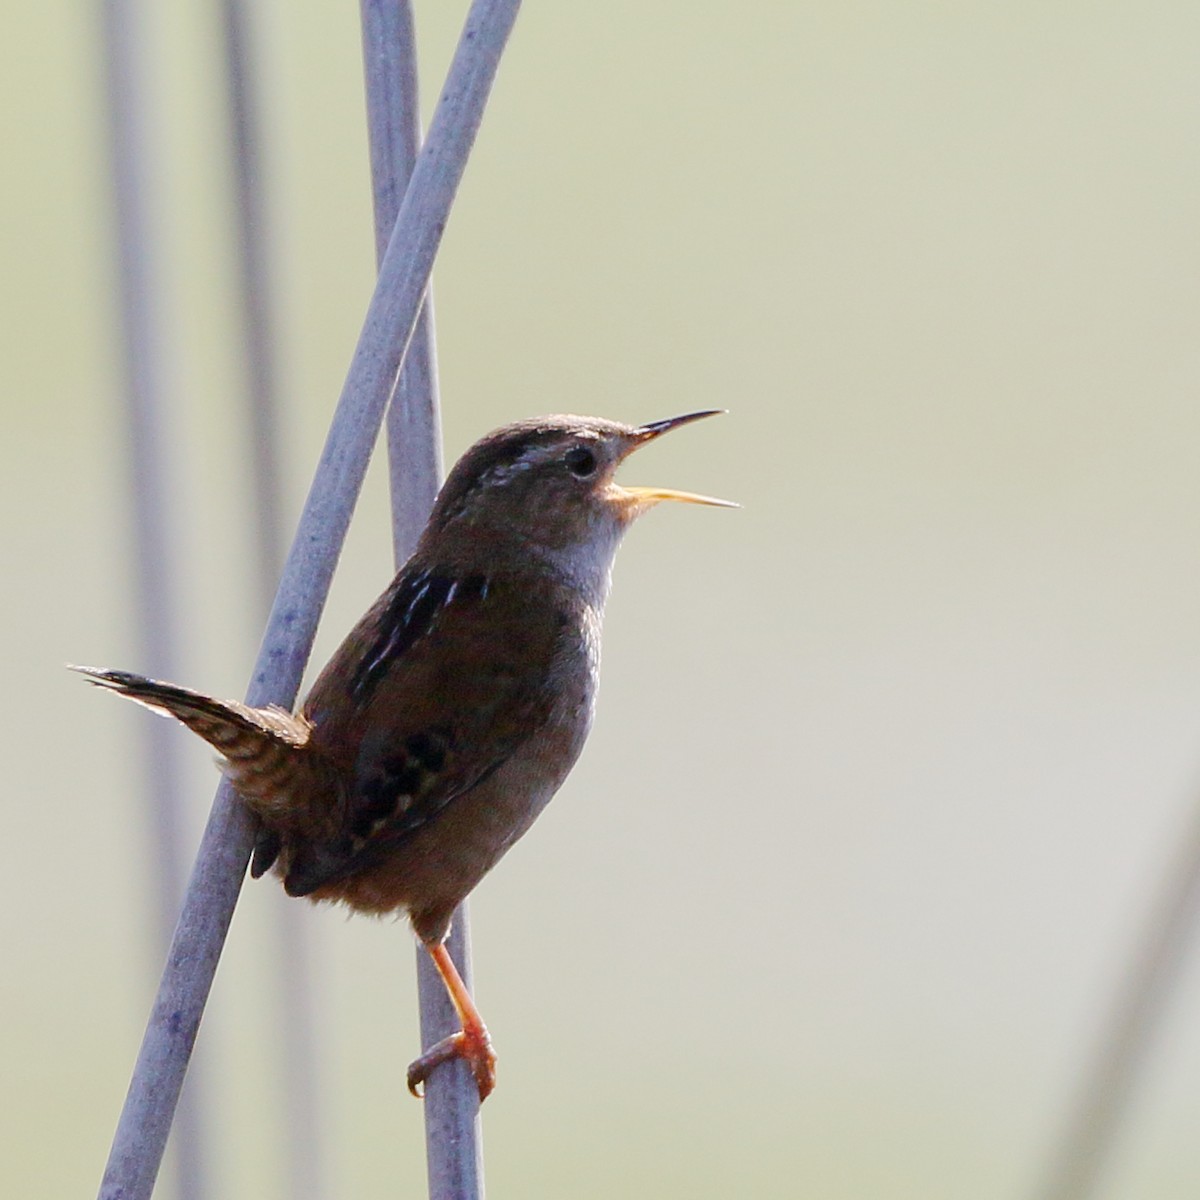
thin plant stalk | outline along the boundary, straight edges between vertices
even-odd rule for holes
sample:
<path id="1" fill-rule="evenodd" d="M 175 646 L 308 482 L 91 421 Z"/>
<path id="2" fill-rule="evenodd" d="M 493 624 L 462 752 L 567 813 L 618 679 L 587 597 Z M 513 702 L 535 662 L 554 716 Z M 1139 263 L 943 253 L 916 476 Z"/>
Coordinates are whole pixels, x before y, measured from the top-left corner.
<path id="1" fill-rule="evenodd" d="M 413 13 L 409 0 L 361 0 L 364 64 L 371 157 L 377 258 L 381 260 L 420 146 L 419 96 Z M 441 475 L 439 404 L 431 286 L 426 298 L 388 410 L 387 426 L 395 559 L 398 567 L 410 556 L 435 498 Z M 424 1098 L 428 1183 L 431 1200 L 482 1200 L 484 1190 L 482 1144 L 478 1092 L 467 1064 L 454 1062 L 440 1069 L 425 1083 Z M 458 1028 L 456 1014 L 429 956 L 419 946 L 416 953 L 422 1049 L 428 1048 Z M 454 914 L 448 948 L 464 981 L 472 987 L 468 916 L 465 902 Z"/>
<path id="2" fill-rule="evenodd" d="M 248 377 L 250 441 L 253 468 L 255 564 L 264 610 L 270 605 L 282 564 L 284 543 L 277 350 L 269 257 L 270 239 L 263 182 L 266 166 L 262 149 L 261 112 L 253 80 L 255 60 L 252 23 L 244 0 L 222 0 L 221 11 L 230 154 L 235 196 L 234 223 L 237 247 L 237 280 L 241 309 L 242 355 Z"/>
<path id="3" fill-rule="evenodd" d="M 152 152 L 144 90 L 148 64 L 142 41 L 144 20 L 134 0 L 107 0 L 101 5 L 111 176 L 115 212 L 120 322 L 135 557 L 133 582 L 140 660 L 159 677 L 176 677 L 180 626 L 177 598 L 171 584 L 177 539 L 171 536 L 172 495 L 169 485 L 163 419 L 167 369 L 161 317 L 162 301 L 161 275 L 156 256 L 158 240 L 150 212 Z M 148 874 L 153 897 L 148 907 L 158 916 L 157 945 L 166 951 L 186 878 L 182 825 L 183 799 L 180 742 L 162 722 L 141 722 L 145 819 L 152 841 Z M 178 1193 L 182 1200 L 200 1200 L 206 1193 L 206 1144 L 203 1097 L 198 1077 L 191 1079 L 173 1138 Z"/>
<path id="4" fill-rule="evenodd" d="M 361 0 L 364 68 L 374 211 L 374 224 L 377 264 L 381 264 L 420 148 L 421 138 L 414 21 L 410 0 Z M 387 438 L 392 505 L 394 554 L 397 567 L 411 555 L 437 493 L 442 475 L 441 436 L 432 292 L 430 284 L 387 414 Z"/>
<path id="5" fill-rule="evenodd" d="M 246 696 L 250 705 L 293 703 L 374 440 L 420 308 L 437 249 L 519 5 L 518 0 L 474 0 L 447 81 L 400 209 L 349 371 L 282 576 Z M 114 1139 L 100 1194 L 103 1200 L 149 1200 L 194 1042 L 253 844 L 257 824 L 227 784 L 218 787 Z"/>
<path id="6" fill-rule="evenodd" d="M 248 378 L 245 399 L 251 476 L 254 579 L 262 620 L 269 610 L 283 560 L 282 479 L 278 373 L 272 295 L 261 112 L 254 82 L 256 75 L 252 20 L 244 0 L 222 0 L 221 11 L 230 154 L 234 185 L 237 282 L 241 308 L 242 357 Z M 279 898 L 273 906 L 277 955 L 274 1009 L 278 1018 L 283 1104 L 287 1194 L 294 1200 L 318 1200 L 325 1192 L 318 1082 L 311 937 L 304 907 Z"/>
<path id="7" fill-rule="evenodd" d="M 1160 897 L 1129 960 L 1108 1021 L 1078 1086 L 1077 1098 L 1039 1194 L 1040 1200 L 1085 1200 L 1097 1194 L 1115 1144 L 1128 1117 L 1137 1086 L 1188 955 L 1193 948 L 1200 919 L 1200 808 L 1196 810 L 1189 834 L 1167 876 Z"/>

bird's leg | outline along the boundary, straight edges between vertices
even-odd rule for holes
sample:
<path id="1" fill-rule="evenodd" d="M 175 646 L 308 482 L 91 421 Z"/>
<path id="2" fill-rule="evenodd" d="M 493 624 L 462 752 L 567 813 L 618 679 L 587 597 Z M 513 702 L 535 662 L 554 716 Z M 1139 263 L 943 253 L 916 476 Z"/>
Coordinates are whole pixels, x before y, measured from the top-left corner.
<path id="1" fill-rule="evenodd" d="M 407 1072 L 408 1089 L 417 1097 L 422 1097 L 421 1087 L 436 1066 L 457 1057 L 467 1061 L 475 1078 L 481 1103 L 494 1088 L 496 1058 L 486 1026 L 451 958 L 443 943 L 426 943 L 425 947 L 442 979 L 462 1025 L 461 1030 L 439 1041 L 411 1064 Z"/>

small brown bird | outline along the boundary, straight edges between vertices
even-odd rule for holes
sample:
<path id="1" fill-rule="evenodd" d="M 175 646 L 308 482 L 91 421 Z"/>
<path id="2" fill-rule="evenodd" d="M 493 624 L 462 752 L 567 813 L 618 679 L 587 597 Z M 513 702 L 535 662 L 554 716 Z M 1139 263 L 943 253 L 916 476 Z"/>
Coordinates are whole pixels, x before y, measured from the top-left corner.
<path id="1" fill-rule="evenodd" d="M 672 490 L 620 486 L 612 478 L 623 458 L 663 433 L 714 413 L 706 410 L 636 427 L 596 418 L 549 415 L 500 428 L 471 447 L 446 478 L 414 555 L 340 646 L 297 713 L 222 700 L 125 672 L 80 668 L 93 682 L 178 719 L 217 749 L 233 786 L 261 822 L 250 868 L 254 878 L 273 867 L 289 895 L 338 902 L 371 914 L 405 911 L 444 981 L 463 1026 L 410 1065 L 407 1082 L 414 1095 L 436 1065 L 457 1056 L 469 1061 L 482 1100 L 494 1086 L 495 1057 L 485 1025 L 444 946 L 454 909 L 534 820 L 561 785 L 580 753 L 591 724 L 599 663 L 601 622 L 616 548 L 633 519 L 663 499 L 732 507 L 728 502 Z"/>

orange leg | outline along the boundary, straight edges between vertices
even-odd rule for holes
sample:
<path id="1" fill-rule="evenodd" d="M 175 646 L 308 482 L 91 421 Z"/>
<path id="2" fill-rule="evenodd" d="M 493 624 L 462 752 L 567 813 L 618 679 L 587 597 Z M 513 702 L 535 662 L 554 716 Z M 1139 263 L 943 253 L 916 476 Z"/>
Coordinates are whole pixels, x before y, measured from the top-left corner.
<path id="1" fill-rule="evenodd" d="M 496 1057 L 485 1025 L 444 944 L 425 945 L 445 986 L 462 1025 L 462 1030 L 439 1041 L 411 1064 L 407 1072 L 408 1089 L 419 1098 L 422 1094 L 421 1087 L 435 1067 L 454 1058 L 462 1058 L 468 1063 L 475 1078 L 481 1102 L 494 1089 Z"/>

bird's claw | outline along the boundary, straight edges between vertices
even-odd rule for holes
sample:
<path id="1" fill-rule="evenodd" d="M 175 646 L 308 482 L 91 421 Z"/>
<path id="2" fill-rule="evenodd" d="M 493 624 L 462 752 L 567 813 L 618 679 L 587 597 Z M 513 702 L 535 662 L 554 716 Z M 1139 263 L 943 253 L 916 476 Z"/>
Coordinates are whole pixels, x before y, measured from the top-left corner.
<path id="1" fill-rule="evenodd" d="M 468 1027 L 443 1039 L 426 1051 L 409 1066 L 407 1072 L 407 1087 L 416 1098 L 423 1098 L 423 1085 L 436 1066 L 455 1058 L 461 1058 L 469 1065 L 477 1085 L 480 1102 L 487 1098 L 495 1086 L 496 1055 L 485 1027 L 476 1028 Z"/>

